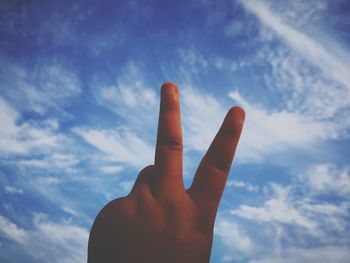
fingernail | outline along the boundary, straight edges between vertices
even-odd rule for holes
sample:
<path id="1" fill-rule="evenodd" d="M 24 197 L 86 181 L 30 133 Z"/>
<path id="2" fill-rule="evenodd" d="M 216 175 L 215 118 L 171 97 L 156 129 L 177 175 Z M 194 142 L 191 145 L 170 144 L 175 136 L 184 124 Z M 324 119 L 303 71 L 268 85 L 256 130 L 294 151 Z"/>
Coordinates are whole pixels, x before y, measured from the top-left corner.
<path id="1" fill-rule="evenodd" d="M 238 106 L 237 106 L 230 108 L 230 114 L 232 114 L 232 116 L 235 121 L 235 122 L 239 123 L 243 123 L 245 119 L 245 113 L 244 109 Z"/>
<path id="2" fill-rule="evenodd" d="M 176 84 L 171 82 L 165 82 L 161 87 L 161 96 L 164 97 L 177 97 L 178 93 L 178 89 Z"/>

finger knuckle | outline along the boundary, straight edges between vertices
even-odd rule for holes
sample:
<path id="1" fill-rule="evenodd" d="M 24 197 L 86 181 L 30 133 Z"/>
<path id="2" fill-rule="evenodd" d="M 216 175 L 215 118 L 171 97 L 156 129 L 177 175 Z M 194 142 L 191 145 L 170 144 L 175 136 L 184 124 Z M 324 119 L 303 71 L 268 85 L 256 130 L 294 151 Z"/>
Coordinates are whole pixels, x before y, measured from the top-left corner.
<path id="1" fill-rule="evenodd" d="M 183 148 L 183 146 L 182 139 L 177 137 L 170 137 L 166 138 L 160 138 L 159 141 L 158 147 L 163 150 L 182 150 Z"/>

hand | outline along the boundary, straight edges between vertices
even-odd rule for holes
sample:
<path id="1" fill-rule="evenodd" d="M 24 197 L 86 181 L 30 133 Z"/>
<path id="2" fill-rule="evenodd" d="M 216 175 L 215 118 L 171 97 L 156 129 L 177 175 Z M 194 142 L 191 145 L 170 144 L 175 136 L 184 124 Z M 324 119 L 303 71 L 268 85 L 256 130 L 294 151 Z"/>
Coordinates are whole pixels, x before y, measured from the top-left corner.
<path id="1" fill-rule="evenodd" d="M 90 235 L 88 251 L 88 263 L 144 262 L 161 263 L 179 262 L 184 263 L 209 262 L 213 235 L 213 228 L 219 202 L 221 198 L 243 125 L 245 115 L 244 110 L 238 107 L 234 107 L 229 110 L 220 129 L 198 167 L 191 187 L 186 190 L 183 183 L 182 170 L 183 147 L 180 114 L 179 94 L 177 86 L 172 83 L 164 83 L 161 88 L 161 97 L 157 141 L 154 165 L 148 166 L 141 171 L 130 193 L 125 197 L 113 200 L 102 209 L 95 220 Z"/>

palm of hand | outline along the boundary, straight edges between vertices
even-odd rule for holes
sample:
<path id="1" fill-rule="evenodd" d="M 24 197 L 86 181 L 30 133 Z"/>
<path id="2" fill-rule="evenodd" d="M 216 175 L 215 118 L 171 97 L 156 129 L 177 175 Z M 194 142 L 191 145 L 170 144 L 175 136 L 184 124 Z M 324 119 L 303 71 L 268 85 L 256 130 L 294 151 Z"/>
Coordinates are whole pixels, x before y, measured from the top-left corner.
<path id="1" fill-rule="evenodd" d="M 182 170 L 182 137 L 178 89 L 174 83 L 164 83 L 161 90 L 161 101 L 155 159 L 155 164 L 144 168 L 140 173 L 131 192 L 125 197 L 112 201 L 101 210 L 95 221 L 90 234 L 88 258 L 88 262 L 193 262 L 209 262 L 215 217 L 230 167 L 243 125 L 244 117 L 244 112 L 241 108 L 235 107 L 230 109 L 220 129 L 202 160 L 196 172 L 194 180 L 190 188 L 185 190 L 183 183 Z"/>

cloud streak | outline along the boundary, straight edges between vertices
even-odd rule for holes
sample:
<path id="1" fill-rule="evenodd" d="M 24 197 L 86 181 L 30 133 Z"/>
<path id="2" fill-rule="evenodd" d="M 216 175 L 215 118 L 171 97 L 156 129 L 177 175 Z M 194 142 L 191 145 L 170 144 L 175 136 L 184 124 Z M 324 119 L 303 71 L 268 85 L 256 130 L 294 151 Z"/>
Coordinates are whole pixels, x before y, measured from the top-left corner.
<path id="1" fill-rule="evenodd" d="M 25 155 L 30 153 L 35 150 L 42 151 L 46 151 L 50 149 L 57 149 L 61 143 L 66 139 L 59 135 L 55 132 L 56 127 L 50 122 L 45 123 L 45 122 L 39 124 L 38 128 L 32 123 L 16 124 L 20 117 L 20 114 L 8 104 L 5 100 L 0 97 L 0 146 L 0 154 L 6 155 L 13 154 L 20 154 Z"/>
<path id="2" fill-rule="evenodd" d="M 319 164 L 308 167 L 299 177 L 295 177 L 289 185 L 285 186 L 274 183 L 269 183 L 264 189 L 266 200 L 261 204 L 255 206 L 251 205 L 239 205 L 237 209 L 232 209 L 228 212 L 237 220 L 237 217 L 246 220 L 240 223 L 245 225 L 249 222 L 250 229 L 256 225 L 271 229 L 267 232 L 262 231 L 251 239 L 253 244 L 261 238 L 273 240 L 273 233 L 280 233 L 278 238 L 273 245 L 276 249 L 270 253 L 256 253 L 257 258 L 261 258 L 256 262 L 268 262 L 264 257 L 268 258 L 274 262 L 272 258 L 276 258 L 277 262 L 286 262 L 281 260 L 281 255 L 291 253 L 290 258 L 291 262 L 298 262 L 296 258 L 312 258 L 317 256 L 316 251 L 325 247 L 331 250 L 340 250 L 342 255 L 347 255 L 349 251 L 343 249 L 350 241 L 347 235 L 350 226 L 348 221 L 350 205 L 347 190 L 347 183 L 339 188 L 337 195 L 338 201 L 331 199 L 324 200 L 319 197 L 331 194 L 334 198 L 335 187 L 339 187 L 337 177 L 349 179 L 347 172 L 347 167 L 337 167 L 324 164 Z M 299 240 L 312 240 L 315 250 L 307 250 L 304 243 Z M 339 262 L 343 262 L 343 256 L 340 256 Z M 281 245 L 286 241 L 290 245 Z M 264 244 L 260 247 L 264 249 Z"/>
<path id="3" fill-rule="evenodd" d="M 62 112 L 61 106 L 67 103 L 71 99 L 79 95 L 82 91 L 80 82 L 76 74 L 72 71 L 67 69 L 67 66 L 60 62 L 41 59 L 38 63 L 34 64 L 32 68 L 28 69 L 6 60 L 0 64 L 0 77 L 1 81 L 0 86 L 4 97 L 9 101 L 16 106 L 17 109 L 33 111 L 43 115 L 50 109 L 53 109 L 58 112 Z"/>
<path id="4" fill-rule="evenodd" d="M 282 19 L 275 14 L 268 8 L 267 4 L 260 1 L 254 1 L 251 0 L 247 1 L 241 1 L 242 5 L 250 12 L 257 16 L 263 24 L 267 26 L 279 36 L 295 50 L 311 63 L 321 69 L 325 75 L 330 76 L 349 89 L 350 89 L 350 78 L 347 70 L 350 68 L 349 60 L 349 55 L 345 51 L 339 52 L 339 50 L 343 50 L 338 46 L 332 43 L 332 46 L 324 47 L 318 42 L 307 35 L 293 28 L 282 21 Z M 338 50 L 338 52 L 342 54 L 341 57 L 331 53 L 330 50 Z"/>
<path id="5" fill-rule="evenodd" d="M 86 262 L 87 258 L 86 257 L 88 234 L 88 230 L 82 227 L 66 223 L 60 223 L 49 221 L 44 214 L 34 214 L 33 221 L 34 229 L 28 230 L 22 228 L 18 226 L 5 217 L 0 214 L 0 234 L 18 243 L 19 245 L 18 249 L 30 255 L 34 259 L 40 262 L 47 262 L 47 260 L 57 263 L 82 262 Z M 13 258 L 15 259 L 15 254 Z"/>
<path id="6" fill-rule="evenodd" d="M 276 195 L 276 197 L 269 200 L 265 203 L 263 207 L 257 207 L 257 208 L 244 205 L 241 205 L 238 210 L 231 211 L 231 214 L 245 218 L 258 221 L 265 222 L 277 222 L 285 224 L 290 224 L 302 227 L 307 229 L 311 232 L 315 232 L 316 226 L 314 222 L 300 213 L 297 209 L 293 208 L 293 206 L 288 199 L 288 189 L 281 187 L 277 185 L 272 185 L 272 188 Z"/>
<path id="7" fill-rule="evenodd" d="M 106 160 L 122 164 L 128 165 L 132 167 L 142 168 L 152 162 L 153 158 L 154 152 L 153 148 L 132 132 L 126 129 L 106 130 L 77 129 L 74 131 L 90 144 L 102 152 L 106 154 L 105 156 Z"/>

